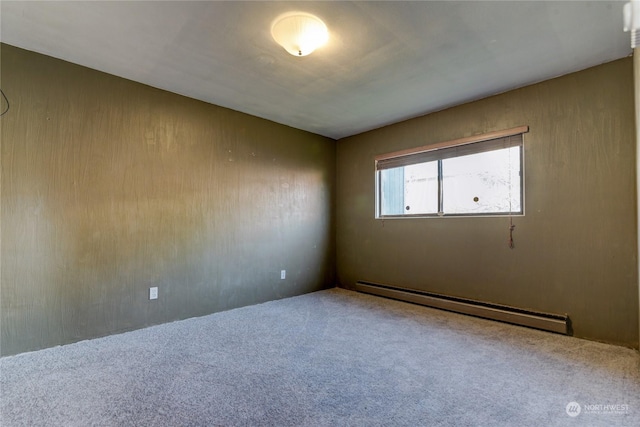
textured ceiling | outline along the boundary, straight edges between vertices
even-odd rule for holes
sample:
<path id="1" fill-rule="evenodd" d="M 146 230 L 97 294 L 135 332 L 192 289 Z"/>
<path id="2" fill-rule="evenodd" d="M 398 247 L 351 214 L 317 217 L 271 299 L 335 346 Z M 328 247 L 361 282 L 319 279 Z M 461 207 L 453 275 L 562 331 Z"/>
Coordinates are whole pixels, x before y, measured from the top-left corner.
<path id="1" fill-rule="evenodd" d="M 618 1 L 519 1 L 307 2 L 283 2 L 279 1 L 237 2 L 142 1 L 138 2 L 16 2 L 0 1 L 0 40 L 5 43 L 38 52 L 180 94 L 337 139 L 630 55 L 629 35 L 622 31 L 622 2 Z M 328 44 L 308 57 L 299 58 L 289 55 L 270 38 L 270 24 L 278 14 L 292 10 L 311 12 L 324 19 L 332 35 Z"/>

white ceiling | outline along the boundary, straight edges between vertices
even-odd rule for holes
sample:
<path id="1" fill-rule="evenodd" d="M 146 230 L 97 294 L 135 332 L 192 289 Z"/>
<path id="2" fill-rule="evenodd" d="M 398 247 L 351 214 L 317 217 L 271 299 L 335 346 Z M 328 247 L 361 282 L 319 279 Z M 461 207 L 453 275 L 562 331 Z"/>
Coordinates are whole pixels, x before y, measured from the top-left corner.
<path id="1" fill-rule="evenodd" d="M 223 2 L 157 1 L 14 2 L 0 1 L 0 40 L 5 43 L 38 52 L 166 90 L 337 139 L 630 55 L 629 35 L 622 30 L 622 1 L 463 1 L 328 2 L 238 1 Z M 290 10 L 310 11 L 323 19 L 331 32 L 329 44 L 307 57 L 300 58 L 289 55 L 270 38 L 270 24 L 277 15 Z"/>

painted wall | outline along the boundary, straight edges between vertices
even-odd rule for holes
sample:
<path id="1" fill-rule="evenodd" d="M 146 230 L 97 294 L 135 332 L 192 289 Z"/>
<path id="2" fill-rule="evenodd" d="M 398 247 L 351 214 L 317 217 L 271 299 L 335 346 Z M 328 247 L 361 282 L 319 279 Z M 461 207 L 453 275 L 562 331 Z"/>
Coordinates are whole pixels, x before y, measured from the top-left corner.
<path id="1" fill-rule="evenodd" d="M 636 230 L 635 133 L 632 58 L 628 58 L 341 140 L 337 144 L 337 275 L 342 286 L 350 288 L 358 279 L 555 313 L 568 313 L 572 319 L 575 336 L 638 348 L 638 284 Z M 528 124 L 531 130 L 525 137 L 525 216 L 514 218 L 515 250 L 508 247 L 509 219 L 504 217 L 374 220 L 374 155 Z"/>
<path id="2" fill-rule="evenodd" d="M 1 132 L 1 354 L 6 355 L 62 344 L 326 288 L 335 284 L 334 202 L 335 198 L 335 141 L 163 91 L 3 44 L 1 48 L 1 85 L 12 107 L 0 120 Z M 151 286 L 159 286 L 159 300 L 149 301 L 148 291 Z M 280 280 L 280 269 L 287 269 L 286 280 Z"/>
<path id="3" fill-rule="evenodd" d="M 640 199 L 640 158 L 637 154 L 640 150 L 640 49 L 635 47 L 633 54 L 634 83 L 633 85 L 635 96 L 635 107 L 636 139 L 636 192 L 637 202 L 636 206 L 637 214 L 637 224 L 640 224 L 640 208 L 638 202 Z M 638 250 L 640 254 L 640 230 L 638 230 L 637 239 Z M 640 277 L 639 277 L 638 289 L 639 305 L 640 303 Z M 638 262 L 638 266 L 639 276 L 640 276 L 640 262 Z M 638 319 L 639 323 L 639 334 L 640 332 L 640 314 Z"/>

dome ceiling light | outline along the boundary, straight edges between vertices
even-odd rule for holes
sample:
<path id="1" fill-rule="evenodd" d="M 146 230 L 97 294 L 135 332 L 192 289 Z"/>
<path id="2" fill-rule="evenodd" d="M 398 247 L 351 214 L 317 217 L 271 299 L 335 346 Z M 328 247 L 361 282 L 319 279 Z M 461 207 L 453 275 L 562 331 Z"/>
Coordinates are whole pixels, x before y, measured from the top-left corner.
<path id="1" fill-rule="evenodd" d="M 277 17 L 273 22 L 271 28 L 271 34 L 275 41 L 283 47 L 286 51 L 295 56 L 307 56 L 316 49 L 324 45 L 328 40 L 329 36 L 327 27 L 322 20 L 311 14 L 303 12 L 288 12 Z"/>

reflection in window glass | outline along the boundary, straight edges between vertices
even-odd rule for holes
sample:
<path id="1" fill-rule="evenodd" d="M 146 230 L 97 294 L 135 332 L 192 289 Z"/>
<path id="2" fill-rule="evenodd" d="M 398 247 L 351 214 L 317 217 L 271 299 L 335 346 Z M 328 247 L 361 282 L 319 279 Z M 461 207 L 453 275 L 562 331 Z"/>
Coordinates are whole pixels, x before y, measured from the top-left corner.
<path id="1" fill-rule="evenodd" d="M 443 211 L 448 214 L 478 214 L 509 212 L 520 212 L 520 146 L 442 160 L 443 176 Z"/>
<path id="2" fill-rule="evenodd" d="M 405 166 L 404 207 L 405 214 L 433 214 L 438 212 L 438 169 L 437 162 L 429 162 Z"/>
<path id="3" fill-rule="evenodd" d="M 438 166 L 437 161 L 432 162 L 421 163 L 395 168 L 382 170 L 380 174 L 381 200 L 381 215 L 405 215 L 428 214 L 438 214 Z"/>
<path id="4" fill-rule="evenodd" d="M 379 177 L 380 195 L 380 211 L 381 215 L 403 215 L 404 211 L 404 167 L 399 167 L 380 171 Z"/>

